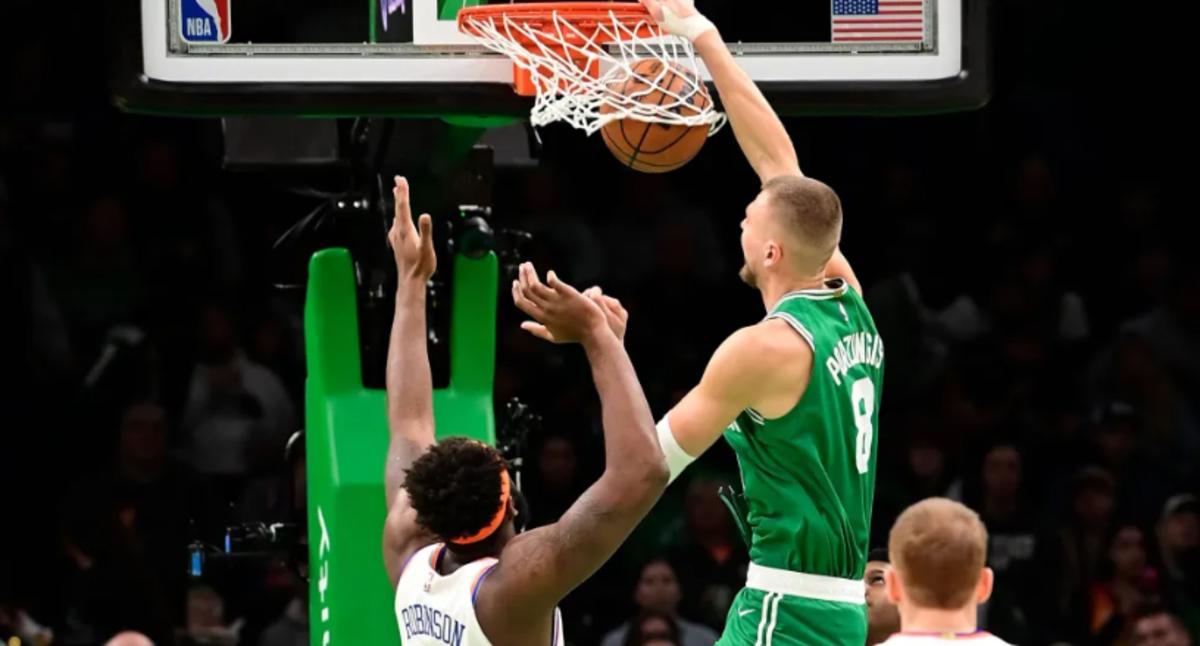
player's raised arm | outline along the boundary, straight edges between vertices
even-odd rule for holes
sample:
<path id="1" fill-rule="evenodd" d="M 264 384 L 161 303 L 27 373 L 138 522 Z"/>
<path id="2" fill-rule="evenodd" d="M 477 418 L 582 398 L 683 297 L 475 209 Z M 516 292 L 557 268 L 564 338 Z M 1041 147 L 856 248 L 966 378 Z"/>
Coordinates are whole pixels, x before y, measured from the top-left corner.
<path id="1" fill-rule="evenodd" d="M 695 9 L 693 0 L 640 0 L 667 32 L 689 39 L 707 67 L 719 94 L 740 148 L 764 185 L 773 178 L 786 175 L 802 175 L 794 145 L 780 119 L 754 82 L 737 63 L 715 26 Z M 839 249 L 833 256 L 826 275 L 845 278 L 861 294 L 861 287 L 850 265 Z"/>
<path id="2" fill-rule="evenodd" d="M 604 473 L 556 523 L 519 535 L 506 547 L 496 570 L 485 585 L 501 587 L 501 594 L 489 594 L 487 599 L 505 604 L 502 609 L 480 607 L 480 613 L 506 613 L 505 622 L 527 623 L 542 618 L 561 598 L 587 578 L 607 560 L 658 499 L 667 483 L 667 470 L 655 436 L 653 418 L 630 359 L 609 325 L 602 307 L 549 273 L 548 284 L 541 283 L 530 264 L 521 267 L 521 280 L 513 286 L 514 299 L 519 308 L 539 322 L 547 335 L 537 334 L 558 343 L 580 342 L 587 355 L 602 407 L 606 461 Z"/>
<path id="3" fill-rule="evenodd" d="M 385 471 L 385 480 L 388 517 L 384 533 L 384 557 L 389 573 L 395 576 L 399 565 L 411 550 L 412 539 L 420 533 L 413 513 L 401 491 L 405 470 L 435 442 L 432 400 L 432 381 L 426 343 L 426 284 L 436 269 L 436 257 L 433 247 L 430 215 L 422 214 L 417 228 L 412 220 L 408 182 L 397 176 L 394 189 L 395 217 L 388 237 L 394 253 L 398 272 L 398 285 L 386 369 L 387 411 L 390 440 Z"/>
<path id="4" fill-rule="evenodd" d="M 667 32 L 690 39 L 711 74 L 737 140 L 747 159 L 764 184 L 772 178 L 782 175 L 802 175 L 793 143 L 779 118 L 754 82 L 737 63 L 725 44 L 715 25 L 696 10 L 693 0 L 641 0 L 643 4 Z"/>
<path id="5" fill-rule="evenodd" d="M 805 344 L 795 343 L 794 333 L 779 321 L 767 321 L 738 331 L 725 340 L 713 355 L 699 384 L 683 397 L 659 424 L 658 436 L 671 471 L 672 481 L 689 464 L 711 446 L 745 409 L 754 408 L 767 415 L 785 412 L 795 405 L 798 393 L 803 392 L 812 363 L 812 352 Z"/>

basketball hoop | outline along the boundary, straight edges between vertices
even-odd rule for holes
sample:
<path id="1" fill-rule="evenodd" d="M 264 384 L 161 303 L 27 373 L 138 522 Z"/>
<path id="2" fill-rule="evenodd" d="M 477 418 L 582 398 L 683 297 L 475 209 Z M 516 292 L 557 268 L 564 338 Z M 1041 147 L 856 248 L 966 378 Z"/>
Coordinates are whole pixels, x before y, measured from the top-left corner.
<path id="1" fill-rule="evenodd" d="M 707 94 L 700 76 L 693 47 L 684 39 L 664 34 L 646 10 L 636 2 L 550 2 L 487 5 L 462 9 L 457 17 L 459 30 L 473 37 L 486 47 L 509 57 L 514 63 L 514 87 L 517 94 L 536 97 L 530 120 L 537 127 L 561 120 L 591 135 L 612 121 L 629 118 L 646 122 L 692 127 L 708 126 L 710 135 L 725 125 L 725 114 L 716 111 L 708 100 L 700 110 L 692 100 L 697 93 Z M 663 62 L 654 75 L 645 75 L 637 62 L 653 58 Z M 660 100 L 641 100 L 657 92 Z M 632 85 L 638 90 L 627 93 L 621 90 Z"/>

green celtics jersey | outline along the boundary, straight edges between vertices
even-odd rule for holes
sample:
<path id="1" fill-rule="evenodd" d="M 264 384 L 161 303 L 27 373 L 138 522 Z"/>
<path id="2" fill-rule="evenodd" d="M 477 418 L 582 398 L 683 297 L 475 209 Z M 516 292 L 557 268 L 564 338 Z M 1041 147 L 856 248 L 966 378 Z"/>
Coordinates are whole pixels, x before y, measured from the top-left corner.
<path id="1" fill-rule="evenodd" d="M 751 534 L 750 557 L 758 565 L 806 573 L 852 579 L 861 578 L 866 561 L 875 478 L 878 409 L 882 387 L 884 350 L 872 318 L 859 294 L 841 279 L 829 281 L 825 288 L 787 293 L 766 317 L 786 321 L 811 347 L 815 356 L 807 389 L 793 409 L 778 419 L 765 419 L 757 411 L 746 409 L 724 433 L 738 457 L 746 503 L 746 519 Z"/>

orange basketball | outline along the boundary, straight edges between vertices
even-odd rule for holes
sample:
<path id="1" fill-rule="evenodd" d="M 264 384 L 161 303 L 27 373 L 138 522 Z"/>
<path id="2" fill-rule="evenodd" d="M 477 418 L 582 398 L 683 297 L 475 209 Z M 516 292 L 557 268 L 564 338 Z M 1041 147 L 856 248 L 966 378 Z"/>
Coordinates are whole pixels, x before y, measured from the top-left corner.
<path id="1" fill-rule="evenodd" d="M 706 140 L 709 129 L 708 125 L 691 126 L 651 123 L 630 118 L 611 121 L 602 128 L 601 133 L 606 145 L 619 161 L 635 170 L 648 173 L 661 173 L 678 169 L 696 156 Z M 686 117 L 698 115 L 711 104 L 712 100 L 703 84 L 694 82 L 695 76 L 689 71 L 675 64 L 664 72 L 664 61 L 648 58 L 637 61 L 631 68 L 638 74 L 611 83 L 610 90 L 628 96 L 637 96 L 640 102 L 659 105 L 675 104 L 671 111 Z M 601 113 L 611 113 L 614 109 L 606 104 L 601 107 Z M 653 86 L 644 79 L 656 81 Z M 682 102 L 673 95 L 684 97 Z"/>

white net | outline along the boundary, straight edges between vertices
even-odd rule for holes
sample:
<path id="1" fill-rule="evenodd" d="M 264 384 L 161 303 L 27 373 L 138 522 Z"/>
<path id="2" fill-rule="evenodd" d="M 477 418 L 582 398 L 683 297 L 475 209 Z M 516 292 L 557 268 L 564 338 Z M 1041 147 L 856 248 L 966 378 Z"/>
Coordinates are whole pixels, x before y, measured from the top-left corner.
<path id="1" fill-rule="evenodd" d="M 686 126 L 708 126 L 710 136 L 723 126 L 727 117 L 714 109 L 712 100 L 700 79 L 694 49 L 685 39 L 663 34 L 648 16 L 636 22 L 626 22 L 610 11 L 606 18 L 580 26 L 570 15 L 552 11 L 530 22 L 505 14 L 468 15 L 461 27 L 489 49 L 504 54 L 530 75 L 537 92 L 530 120 L 535 127 L 562 120 L 590 135 L 614 120 L 630 118 L 641 121 Z M 648 59 L 662 61 L 663 65 L 645 64 Z"/>

